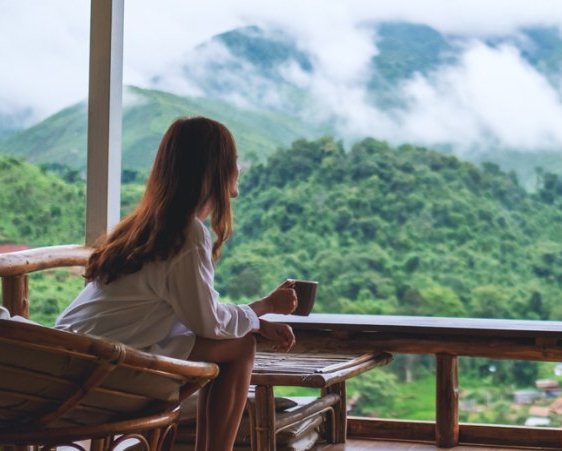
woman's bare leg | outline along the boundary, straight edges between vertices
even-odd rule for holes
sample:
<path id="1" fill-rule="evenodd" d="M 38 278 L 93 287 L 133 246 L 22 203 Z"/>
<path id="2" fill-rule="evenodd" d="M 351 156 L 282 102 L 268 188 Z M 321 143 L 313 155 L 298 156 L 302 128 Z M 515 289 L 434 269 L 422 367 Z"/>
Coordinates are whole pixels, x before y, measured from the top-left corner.
<path id="1" fill-rule="evenodd" d="M 217 363 L 220 369 L 219 375 L 200 391 L 198 404 L 197 423 L 197 436 L 196 451 L 223 451 L 232 450 L 246 401 L 254 361 L 256 341 L 252 333 L 239 339 L 219 340 L 211 340 L 198 337 L 188 360 L 198 360 Z"/>
<path id="2" fill-rule="evenodd" d="M 214 381 L 211 381 L 201 389 L 198 394 L 197 404 L 196 429 L 196 436 L 195 451 L 206 451 L 207 447 L 206 438 L 207 432 L 207 406 L 208 394 L 211 387 Z"/>

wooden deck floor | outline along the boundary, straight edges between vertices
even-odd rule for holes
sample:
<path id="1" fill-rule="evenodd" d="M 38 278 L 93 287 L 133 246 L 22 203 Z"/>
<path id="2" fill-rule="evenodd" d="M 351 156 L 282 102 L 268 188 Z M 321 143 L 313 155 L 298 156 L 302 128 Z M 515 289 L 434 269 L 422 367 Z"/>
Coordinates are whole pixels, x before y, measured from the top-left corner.
<path id="1" fill-rule="evenodd" d="M 439 448 L 434 445 L 417 443 L 395 442 L 367 440 L 348 440 L 347 444 L 330 445 L 326 444 L 317 446 L 312 449 L 315 451 L 371 451 L 375 450 L 380 451 L 428 451 L 443 450 L 443 448 Z M 450 451 L 491 451 L 495 450 L 508 451 L 521 451 L 525 449 L 521 448 L 509 448 L 465 446 L 457 446 Z"/>

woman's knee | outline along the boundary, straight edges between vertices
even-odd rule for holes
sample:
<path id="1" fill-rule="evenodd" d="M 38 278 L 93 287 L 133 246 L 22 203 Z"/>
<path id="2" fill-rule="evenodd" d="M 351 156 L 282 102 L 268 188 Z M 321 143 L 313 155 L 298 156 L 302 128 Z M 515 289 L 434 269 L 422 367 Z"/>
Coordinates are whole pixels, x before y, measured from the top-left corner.
<path id="1" fill-rule="evenodd" d="M 236 340 L 235 348 L 236 350 L 232 355 L 232 363 L 235 362 L 241 363 L 248 364 L 253 366 L 256 350 L 256 339 L 253 334 L 249 334 Z"/>
<path id="2" fill-rule="evenodd" d="M 256 339 L 254 334 L 247 334 L 246 336 L 234 339 L 220 340 L 207 339 L 198 337 L 189 358 L 191 360 L 204 360 L 219 363 L 226 363 L 234 361 L 249 360 L 253 361 L 256 350 Z"/>
<path id="3" fill-rule="evenodd" d="M 252 359 L 254 358 L 256 351 L 257 342 L 256 338 L 254 334 L 250 333 L 243 337 L 242 337 L 244 350 L 246 351 L 245 354 L 252 357 Z"/>

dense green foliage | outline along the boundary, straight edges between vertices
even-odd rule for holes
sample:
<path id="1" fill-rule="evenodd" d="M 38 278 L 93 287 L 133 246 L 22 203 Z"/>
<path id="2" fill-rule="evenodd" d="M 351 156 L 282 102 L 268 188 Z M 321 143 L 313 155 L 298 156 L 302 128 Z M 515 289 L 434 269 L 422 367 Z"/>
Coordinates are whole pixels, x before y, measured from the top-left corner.
<path id="1" fill-rule="evenodd" d="M 0 243 L 19 243 L 33 246 L 75 243 L 83 242 L 84 232 L 84 184 L 82 180 L 72 183 L 66 181 L 56 174 L 14 158 L 0 157 L 0 213 Z M 71 170 L 66 173 L 71 174 Z"/>
<path id="2" fill-rule="evenodd" d="M 227 300 L 241 302 L 261 296 L 287 277 L 318 279 L 320 287 L 315 311 L 540 319 L 560 319 L 562 312 L 557 299 L 562 281 L 562 253 L 560 220 L 562 215 L 562 178 L 541 170 L 537 192 L 531 195 L 518 185 L 517 179 L 489 162 L 480 167 L 427 149 L 405 146 L 395 149 L 380 141 L 366 138 L 346 152 L 341 143 L 329 137 L 314 141 L 298 140 L 290 148 L 277 150 L 266 162 L 253 165 L 241 178 L 241 197 L 235 201 L 235 237 L 228 243 L 217 269 L 217 286 Z M 80 242 L 83 235 L 83 182 L 75 170 L 59 165 L 36 166 L 6 157 L 0 159 L 1 207 L 0 229 L 3 241 L 39 245 Z M 389 372 L 371 372 L 349 383 L 355 412 L 360 414 L 429 419 L 433 411 L 431 383 L 432 361 L 422 356 L 397 356 Z M 466 413 L 466 419 L 517 422 L 524 413 L 513 414 L 509 409 L 511 388 L 531 386 L 543 367 L 533 363 L 469 359 L 461 362 L 469 385 L 464 392 L 469 402 L 480 406 L 484 392 L 475 381 L 487 380 L 486 387 L 498 386 L 498 415 Z M 76 295 L 83 282 L 77 271 L 37 274 L 31 279 L 31 318 L 51 325 L 59 311 Z M 141 196 L 146 173 L 129 170 L 123 173 L 123 213 L 129 211 Z M 402 380 L 414 380 L 409 385 L 398 384 Z"/>
<path id="3" fill-rule="evenodd" d="M 561 259 L 562 212 L 550 197 L 559 195 L 558 190 L 545 183 L 537 195 L 529 194 L 518 185 L 516 176 L 502 172 L 492 163 L 481 167 L 429 150 L 407 146 L 393 149 L 383 142 L 367 138 L 346 153 L 339 142 L 326 138 L 318 141 L 297 141 L 290 149 L 278 151 L 264 164 L 256 165 L 242 176 L 241 196 L 236 205 L 236 232 L 219 267 L 218 286 L 231 297 L 258 295 L 286 277 L 311 278 L 320 281 L 317 311 L 543 319 L 561 319 L 562 312 L 558 299 L 562 275 L 559 266 Z"/>

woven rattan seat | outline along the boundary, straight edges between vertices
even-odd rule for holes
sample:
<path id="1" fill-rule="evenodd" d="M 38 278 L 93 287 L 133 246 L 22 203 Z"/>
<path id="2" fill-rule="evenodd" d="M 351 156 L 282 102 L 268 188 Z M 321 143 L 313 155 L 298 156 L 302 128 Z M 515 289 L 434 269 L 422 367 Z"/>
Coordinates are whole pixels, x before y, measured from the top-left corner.
<path id="1" fill-rule="evenodd" d="M 129 436 L 137 438 L 147 449 L 156 450 L 170 447 L 174 437 L 180 402 L 217 375 L 219 369 L 213 364 L 183 361 L 145 353 L 118 343 L 90 336 L 60 331 L 38 325 L 0 319 L 0 445 L 52 445 L 96 438 L 95 447 L 109 449 Z"/>

